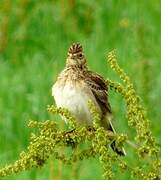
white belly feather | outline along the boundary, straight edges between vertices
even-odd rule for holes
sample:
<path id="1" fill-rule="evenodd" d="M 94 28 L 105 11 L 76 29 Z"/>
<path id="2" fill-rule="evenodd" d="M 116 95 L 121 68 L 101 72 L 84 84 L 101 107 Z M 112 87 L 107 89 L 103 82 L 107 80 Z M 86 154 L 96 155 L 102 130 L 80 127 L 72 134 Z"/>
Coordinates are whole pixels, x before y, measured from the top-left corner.
<path id="1" fill-rule="evenodd" d="M 52 90 L 52 94 L 54 97 L 57 107 L 62 107 L 66 108 L 75 115 L 76 118 L 80 124 L 88 124 L 88 125 L 92 124 L 92 118 L 91 114 L 89 110 L 88 103 L 89 100 L 92 100 L 97 107 L 99 107 L 96 101 L 94 96 L 90 90 L 91 89 L 86 88 L 82 88 L 74 86 L 71 84 L 67 84 L 64 86 L 58 86 L 57 82 L 53 87 Z"/>

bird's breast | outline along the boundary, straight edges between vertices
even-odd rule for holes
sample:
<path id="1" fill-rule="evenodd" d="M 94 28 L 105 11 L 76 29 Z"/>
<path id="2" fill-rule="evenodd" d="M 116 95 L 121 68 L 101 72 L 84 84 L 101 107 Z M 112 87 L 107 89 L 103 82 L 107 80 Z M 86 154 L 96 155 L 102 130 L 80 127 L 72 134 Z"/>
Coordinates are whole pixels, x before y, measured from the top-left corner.
<path id="1" fill-rule="evenodd" d="M 88 124 L 88 125 L 92 124 L 92 119 L 91 114 L 89 110 L 88 103 L 89 100 L 92 100 L 97 107 L 99 108 L 94 96 L 90 90 L 83 82 L 78 82 L 80 83 L 75 82 L 74 84 L 72 83 L 67 83 L 63 85 L 61 85 L 58 83 L 54 84 L 52 90 L 52 95 L 53 95 L 57 106 L 66 108 L 75 115 L 76 118 L 80 124 Z"/>

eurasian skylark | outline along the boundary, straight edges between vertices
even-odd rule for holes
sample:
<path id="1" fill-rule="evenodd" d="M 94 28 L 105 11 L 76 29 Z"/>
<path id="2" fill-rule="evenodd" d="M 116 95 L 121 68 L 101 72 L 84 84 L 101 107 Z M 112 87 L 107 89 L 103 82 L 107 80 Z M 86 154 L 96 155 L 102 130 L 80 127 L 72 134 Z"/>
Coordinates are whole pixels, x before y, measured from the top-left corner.
<path id="1" fill-rule="evenodd" d="M 115 131 L 112 125 L 111 120 L 112 114 L 110 105 L 108 101 L 108 89 L 107 84 L 103 78 L 98 74 L 91 71 L 87 69 L 86 59 L 84 55 L 82 46 L 78 42 L 71 45 L 68 51 L 66 65 L 63 71 L 61 72 L 52 88 L 52 96 L 54 96 L 55 100 L 57 106 L 66 108 L 74 114 L 79 124 L 92 125 L 92 119 L 90 111 L 89 112 L 88 101 L 91 100 L 95 104 L 101 117 L 101 124 L 105 129 L 110 130 L 115 133 Z M 115 140 L 111 145 L 112 149 L 119 155 L 125 155 L 125 151 L 122 149 L 118 149 L 115 145 Z"/>

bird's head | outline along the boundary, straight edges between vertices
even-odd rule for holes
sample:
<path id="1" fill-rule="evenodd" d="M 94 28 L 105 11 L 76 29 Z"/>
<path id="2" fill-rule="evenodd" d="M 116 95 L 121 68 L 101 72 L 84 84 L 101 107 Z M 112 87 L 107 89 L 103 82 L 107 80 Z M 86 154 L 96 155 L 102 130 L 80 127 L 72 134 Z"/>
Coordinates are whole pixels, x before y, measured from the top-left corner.
<path id="1" fill-rule="evenodd" d="M 86 66 L 86 61 L 83 51 L 82 45 L 81 45 L 78 43 L 73 43 L 70 47 L 68 51 L 66 65 L 69 66 L 76 66 L 81 68 Z"/>

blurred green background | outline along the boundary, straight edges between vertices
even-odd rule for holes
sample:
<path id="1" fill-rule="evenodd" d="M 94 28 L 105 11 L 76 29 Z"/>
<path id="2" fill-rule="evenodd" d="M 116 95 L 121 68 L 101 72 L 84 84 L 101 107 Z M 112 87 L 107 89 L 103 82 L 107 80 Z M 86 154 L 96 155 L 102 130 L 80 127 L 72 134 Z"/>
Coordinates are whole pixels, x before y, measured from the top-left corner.
<path id="1" fill-rule="evenodd" d="M 103 0 L 99 1 L 73 0 L 38 0 L 0 0 L 0 167 L 17 159 L 20 152 L 28 147 L 29 139 L 29 135 L 31 130 L 27 128 L 28 119 L 33 119 L 42 121 L 51 117 L 46 110 L 46 106 L 53 103 L 53 99 L 51 95 L 51 87 L 57 76 L 64 66 L 66 56 L 68 48 L 73 42 L 79 42 L 83 45 L 90 69 L 103 75 L 104 77 L 119 81 L 118 77 L 110 68 L 106 61 L 107 53 L 113 49 L 117 49 L 118 62 L 131 78 L 139 95 L 141 96 L 148 113 L 151 123 L 152 130 L 158 141 L 160 141 L 161 125 L 161 117 L 160 113 L 161 103 L 161 0 L 135 0 L 131 1 L 125 0 Z M 17 180 L 21 179 L 25 180 L 68 179 L 101 179 L 101 169 L 97 159 L 93 160 L 87 160 L 71 166 L 66 166 L 51 158 L 43 168 L 21 173 L 16 176 L 7 177 L 6 180 Z M 135 132 L 128 128 L 125 113 L 125 106 L 121 96 L 110 91 L 110 100 L 115 119 L 114 125 L 118 132 L 127 133 L 132 140 Z M 126 160 L 132 165 L 139 163 L 139 160 L 129 146 L 125 147 L 127 154 Z M 117 171 L 117 166 L 114 166 L 114 171 L 116 175 L 117 179 L 131 179 L 128 173 L 124 173 Z"/>

